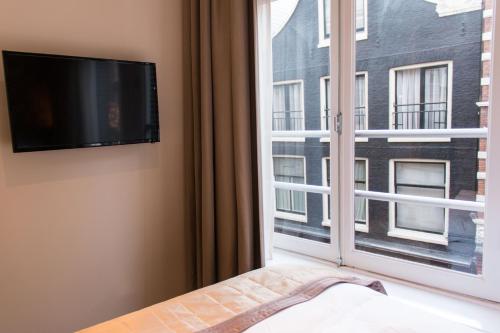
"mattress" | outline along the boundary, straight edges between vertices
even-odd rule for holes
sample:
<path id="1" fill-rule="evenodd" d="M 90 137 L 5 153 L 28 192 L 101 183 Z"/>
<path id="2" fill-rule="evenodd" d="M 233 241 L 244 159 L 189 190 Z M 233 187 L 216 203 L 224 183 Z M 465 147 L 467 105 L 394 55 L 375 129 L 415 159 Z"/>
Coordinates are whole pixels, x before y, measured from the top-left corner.
<path id="1" fill-rule="evenodd" d="M 79 333 L 119 333 L 224 332 L 310 332 L 369 332 L 386 333 L 445 332 L 468 333 L 477 331 L 403 304 L 385 295 L 382 286 L 375 281 L 362 281 L 332 268 L 324 268 L 293 266 L 274 266 L 250 272 L 208 287 L 203 288 L 81 331 Z"/>

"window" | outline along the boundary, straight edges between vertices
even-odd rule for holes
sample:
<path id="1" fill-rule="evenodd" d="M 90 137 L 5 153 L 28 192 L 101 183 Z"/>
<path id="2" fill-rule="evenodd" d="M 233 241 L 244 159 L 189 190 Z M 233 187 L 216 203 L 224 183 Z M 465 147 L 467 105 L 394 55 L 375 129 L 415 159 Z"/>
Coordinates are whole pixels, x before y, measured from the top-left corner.
<path id="1" fill-rule="evenodd" d="M 368 199 L 364 198 L 356 197 L 354 202 L 355 210 L 355 227 L 356 231 L 368 232 Z M 368 159 L 356 159 L 355 162 L 354 176 L 355 182 L 355 190 L 361 190 L 365 191 L 368 190 Z"/>
<path id="2" fill-rule="evenodd" d="M 500 194 L 496 172 L 486 172 L 499 167 L 500 159 L 495 158 L 500 138 L 496 133 L 500 119 L 494 111 L 500 95 L 500 87 L 489 82 L 496 62 L 491 60 L 500 55 L 495 40 L 493 2 L 485 1 L 477 11 L 454 11 L 441 16 L 435 3 L 417 1 L 377 3 L 357 0 L 326 3 L 322 0 L 276 0 L 257 9 L 260 13 L 258 27 L 259 111 L 258 122 L 262 180 L 262 211 L 271 245 L 329 260 L 341 259 L 344 264 L 434 287 L 500 301 L 500 267 L 495 261 L 495 244 L 499 244 L 500 226 L 492 216 L 499 216 L 494 201 Z M 302 131 L 272 131 L 272 82 L 292 82 L 303 79 L 304 116 L 307 123 Z M 274 182 L 273 157 L 307 156 L 307 170 L 304 161 L 304 183 Z M 292 204 L 292 191 L 303 192 L 303 214 Z M 276 189 L 284 190 L 289 195 L 276 213 Z M 307 223 L 279 218 L 276 214 L 290 214 L 297 218 L 307 216 Z M 339 132 L 333 131 L 333 117 L 341 113 Z M 368 41 L 359 41 L 361 33 L 377 31 Z M 271 36 L 274 16 L 281 31 Z M 297 137 L 306 138 L 300 143 L 282 140 Z M 272 3 L 284 4 L 269 14 Z M 365 224 L 370 228 L 365 232 L 359 232 Z M 361 117 L 370 118 L 364 124 Z M 467 22 L 466 34 L 462 23 Z"/>
<path id="3" fill-rule="evenodd" d="M 325 226 L 330 226 L 331 222 L 331 204 L 330 195 L 326 194 L 323 194 L 323 220 L 322 225 Z M 327 186 L 330 187 L 331 185 L 330 166 L 330 158 L 323 158 L 322 168 L 323 170 L 323 186 Z"/>
<path id="4" fill-rule="evenodd" d="M 355 225 L 356 231 L 368 232 L 368 200 L 363 198 L 355 198 Z M 355 189 L 360 190 L 368 190 L 368 159 L 356 159 L 354 172 L 355 178 Z M 330 195 L 323 194 L 323 225 L 328 226 L 330 225 L 331 215 L 331 208 Z M 323 158 L 323 186 L 331 186 L 330 169 L 330 158 Z"/>
<path id="5" fill-rule="evenodd" d="M 329 134 L 321 126 L 322 119 L 319 110 L 324 110 L 321 104 L 320 90 L 325 90 L 323 84 L 320 89 L 320 78 L 330 77 L 330 51 L 327 43 L 326 47 L 318 49 L 318 15 L 316 6 L 321 3 L 321 36 L 330 31 L 330 18 L 323 16 L 324 8 L 329 13 L 330 3 L 322 0 L 274 0 L 266 8 L 261 27 L 270 24 L 261 37 L 266 35 L 270 43 L 263 47 L 259 47 L 260 54 L 265 55 L 265 66 L 259 66 L 260 71 L 267 68 L 265 82 L 258 85 L 266 90 L 259 92 L 259 102 L 263 103 L 258 121 L 263 136 L 261 142 L 266 151 L 261 153 L 262 163 L 266 165 L 262 178 L 267 184 L 267 191 L 261 195 L 266 206 L 264 217 L 274 245 L 281 248 L 317 255 L 324 258 L 331 258 L 337 256 L 333 252 L 325 251 L 325 248 L 335 250 L 337 245 L 330 243 L 333 229 L 323 225 L 322 203 L 322 195 L 330 190 L 322 186 L 322 158 L 330 156 Z M 332 214 L 332 222 L 337 217 Z M 309 131 L 315 131 L 312 137 Z M 273 157 L 277 158 L 273 166 Z"/>
<path id="6" fill-rule="evenodd" d="M 330 6 L 330 0 L 322 0 L 323 4 L 323 13 L 324 11 L 323 20 L 323 31 L 325 39 L 329 39 L 330 37 L 331 23 L 331 19 L 330 15 L 331 11 Z"/>
<path id="7" fill-rule="evenodd" d="M 282 82 L 274 84 L 273 95 L 273 131 L 296 131 L 304 129 L 303 85 L 301 81 L 294 81 L 292 82 Z"/>
<path id="8" fill-rule="evenodd" d="M 321 106 L 321 128 L 324 130 L 330 130 L 331 116 L 331 98 L 330 77 L 323 77 L 320 84 Z"/>
<path id="9" fill-rule="evenodd" d="M 367 37 L 367 0 L 356 0 L 356 20 L 355 24 L 356 30 L 356 38 L 357 40 L 366 39 Z"/>
<path id="10" fill-rule="evenodd" d="M 446 63 L 438 63 L 426 65 L 417 65 L 391 70 L 392 100 L 392 128 L 400 130 L 413 129 L 445 129 L 450 127 L 451 121 L 450 117 L 451 113 L 451 100 L 452 80 L 451 62 Z"/>
<path id="11" fill-rule="evenodd" d="M 391 226 L 389 234 L 391 236 L 406 238 L 433 243 L 446 243 L 448 209 L 437 207 L 425 207 L 425 210 L 421 205 L 402 203 L 391 203 Z M 391 162 L 391 171 L 393 172 L 391 188 L 393 193 L 438 198 L 448 198 L 448 162 L 438 161 L 434 162 L 428 161 L 396 161 Z"/>
<path id="12" fill-rule="evenodd" d="M 318 6 L 319 38 L 319 47 L 325 47 L 329 46 L 330 33 L 331 29 L 331 9 L 330 0 L 318 0 Z M 360 40 L 367 39 L 367 0 L 356 0 L 356 20 L 355 24 L 356 32 L 356 40 Z"/>
<path id="13" fill-rule="evenodd" d="M 355 130 L 364 130 L 368 128 L 367 105 L 367 73 L 357 73 L 355 81 Z"/>
<path id="14" fill-rule="evenodd" d="M 331 21 L 331 17 L 330 0 L 318 0 L 318 16 L 319 38 L 319 42 L 318 47 L 328 47 L 330 41 Z"/>
<path id="15" fill-rule="evenodd" d="M 368 81 L 366 72 L 361 72 L 356 74 L 355 87 L 355 130 L 363 130 L 368 129 L 368 102 L 367 89 Z M 321 81 L 320 93 L 321 97 L 321 121 L 322 129 L 326 130 L 330 130 L 331 114 L 330 77 L 323 77 Z"/>
<path id="16" fill-rule="evenodd" d="M 302 191 L 297 191 L 281 189 L 276 189 L 276 217 L 286 219 L 302 222 L 306 222 L 306 193 Z M 305 157 L 287 156 L 273 157 L 274 167 L 274 175 L 275 181 L 280 182 L 303 184 L 305 184 Z"/>

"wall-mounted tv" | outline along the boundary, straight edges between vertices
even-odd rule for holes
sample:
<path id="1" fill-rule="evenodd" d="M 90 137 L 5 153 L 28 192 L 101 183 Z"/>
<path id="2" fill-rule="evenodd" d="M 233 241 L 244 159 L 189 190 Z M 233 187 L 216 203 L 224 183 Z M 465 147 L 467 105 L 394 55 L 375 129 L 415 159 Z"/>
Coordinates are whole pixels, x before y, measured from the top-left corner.
<path id="1" fill-rule="evenodd" d="M 141 143 L 159 142 L 159 121 L 155 63 L 150 63 L 43 54 L 3 51 L 3 59 L 13 148 L 14 152 L 21 152 Z"/>

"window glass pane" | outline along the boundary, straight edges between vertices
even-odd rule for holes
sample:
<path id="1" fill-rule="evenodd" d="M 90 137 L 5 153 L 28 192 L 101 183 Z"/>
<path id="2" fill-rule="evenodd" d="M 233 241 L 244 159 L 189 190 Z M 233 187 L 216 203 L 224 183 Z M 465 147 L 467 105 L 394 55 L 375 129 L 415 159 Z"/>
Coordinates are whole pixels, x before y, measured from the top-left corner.
<path id="1" fill-rule="evenodd" d="M 296 183 L 304 183 L 304 160 L 301 158 L 274 157 L 274 172 L 275 180 L 279 182 Z M 291 213 L 303 215 L 305 214 L 305 192 L 279 189 L 276 189 L 276 207 L 278 211 L 290 212 Z"/>
<path id="2" fill-rule="evenodd" d="M 434 207 L 427 207 L 423 210 L 421 206 L 409 204 L 396 203 L 396 207 L 395 211 L 396 217 L 396 227 L 410 229 L 417 231 L 429 232 L 444 233 L 445 223 L 445 209 Z M 445 198 L 445 190 L 443 189 L 398 186 L 395 193 L 428 197 Z"/>
<path id="3" fill-rule="evenodd" d="M 395 130 L 409 135 L 384 138 L 356 138 L 355 147 L 354 190 L 366 190 L 385 194 L 412 196 L 413 202 L 406 202 L 367 200 L 359 196 L 354 199 L 355 243 L 358 249 L 383 255 L 475 274 L 482 274 L 482 246 L 486 222 L 480 208 L 476 212 L 469 207 L 453 209 L 442 206 L 448 199 L 484 203 L 486 176 L 486 138 L 457 138 L 441 136 L 430 137 L 416 135 L 424 130 L 475 129 L 488 127 L 491 40 L 482 37 L 491 31 L 493 17 L 482 15 L 493 6 L 489 1 L 482 2 L 483 8 L 469 6 L 459 0 L 452 6 L 442 6 L 431 1 L 408 1 L 356 0 L 356 29 L 361 23 L 361 7 L 370 15 L 370 25 L 376 32 L 356 41 L 356 74 L 353 100 L 355 129 Z M 358 159 L 367 160 L 366 180 L 362 181 Z M 359 118 L 362 107 L 368 108 L 366 126 Z M 434 206 L 418 202 L 424 198 L 433 202 Z M 366 84 L 362 84 L 361 74 L 365 74 Z"/>
<path id="4" fill-rule="evenodd" d="M 420 83 L 421 73 L 420 69 L 412 69 L 408 70 L 403 70 L 397 71 L 396 78 L 397 101 L 395 107 L 396 129 L 413 129 L 420 128 Z"/>
<path id="5" fill-rule="evenodd" d="M 324 87 L 324 91 L 323 95 L 327 97 L 323 97 L 324 101 L 324 108 L 322 118 L 323 116 L 323 121 L 322 128 L 328 130 L 330 129 L 331 117 L 331 95 L 330 80 L 329 78 L 325 78 L 323 83 Z"/>
<path id="6" fill-rule="evenodd" d="M 327 43 L 324 43 L 325 37 L 329 37 L 330 23 L 330 2 L 326 0 L 276 0 L 271 3 L 271 18 L 273 30 L 272 48 L 273 58 L 273 103 L 272 114 L 264 115 L 265 119 L 272 122 L 272 132 L 286 131 L 287 137 L 276 137 L 272 135 L 272 150 L 275 180 L 279 182 L 320 186 L 326 186 L 327 170 L 325 158 L 329 157 L 330 149 L 329 138 L 298 136 L 297 131 L 310 131 L 329 130 L 331 101 L 330 92 L 330 50 Z M 330 232 L 331 206 L 326 194 L 276 188 L 274 194 L 276 198 L 274 217 L 276 233 L 326 243 L 330 243 Z"/>
<path id="7" fill-rule="evenodd" d="M 273 96 L 273 130 L 277 130 L 281 131 L 286 130 L 290 131 L 303 129 L 303 119 L 304 121 L 302 103 L 302 83 L 289 83 L 287 84 L 275 84 Z"/>
<path id="8" fill-rule="evenodd" d="M 367 82 L 365 82 L 366 78 L 364 74 L 359 74 L 361 75 L 356 75 L 355 86 L 355 130 L 361 130 L 366 129 L 365 122 L 366 124 L 366 91 L 365 87 Z"/>
<path id="9" fill-rule="evenodd" d="M 330 15 L 331 17 L 330 9 L 331 11 L 330 4 L 330 0 L 320 0 L 318 1 L 323 1 L 324 5 L 324 34 L 327 39 L 330 35 L 331 25 L 330 21 L 331 23 Z"/>
<path id="10" fill-rule="evenodd" d="M 445 163 L 434 163 L 412 162 L 396 162 L 396 178 L 397 184 L 430 185 L 441 186 L 445 186 Z"/>
<path id="11" fill-rule="evenodd" d="M 357 32 L 362 31 L 364 30 L 365 22 L 365 14 L 364 1 L 366 0 L 356 0 L 356 30 Z"/>
<path id="12" fill-rule="evenodd" d="M 447 128 L 448 104 L 448 66 L 428 67 L 418 65 L 420 68 L 400 70 L 395 71 L 396 79 L 396 93 L 397 97 L 394 109 L 395 115 L 395 129 L 418 129 L 423 128 L 432 129 Z"/>
<path id="13" fill-rule="evenodd" d="M 367 190 L 366 181 L 367 181 L 366 168 L 366 161 L 362 160 L 356 160 L 355 163 L 354 177 L 355 179 L 355 190 Z M 367 200 L 363 198 L 355 198 L 355 222 L 357 223 L 366 224 L 366 220 Z"/>
<path id="14" fill-rule="evenodd" d="M 326 174 L 324 184 L 324 186 L 331 186 L 330 165 L 330 158 L 325 158 L 324 171 L 322 171 Z M 330 195 L 323 195 L 323 205 L 327 205 L 327 216 L 324 220 L 324 222 L 330 221 L 331 219 L 331 199 Z"/>
<path id="15" fill-rule="evenodd" d="M 442 128 L 446 128 L 447 106 L 448 84 L 448 67 L 440 67 L 436 68 L 425 69 L 425 99 L 425 105 L 424 112 L 425 110 L 424 124 L 425 128 L 437 129 Z"/>

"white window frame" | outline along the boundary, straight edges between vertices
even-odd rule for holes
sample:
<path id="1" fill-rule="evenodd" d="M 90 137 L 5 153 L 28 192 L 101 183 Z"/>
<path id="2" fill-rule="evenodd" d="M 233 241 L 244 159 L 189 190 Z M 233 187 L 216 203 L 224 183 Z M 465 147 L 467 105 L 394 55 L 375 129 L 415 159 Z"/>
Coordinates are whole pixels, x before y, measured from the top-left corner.
<path id="1" fill-rule="evenodd" d="M 352 267 L 461 294 L 473 296 L 493 301 L 500 302 L 500 290 L 497 285 L 500 280 L 500 269 L 497 253 L 500 253 L 500 225 L 496 218 L 500 213 L 500 205 L 496 204 L 500 197 L 500 173 L 488 172 L 487 178 L 485 203 L 451 199 L 423 198 L 367 191 L 354 191 L 352 184 L 354 177 L 353 172 L 355 136 L 373 138 L 416 137 L 433 138 L 488 138 L 487 153 L 487 170 L 500 170 L 500 117 L 498 113 L 490 112 L 488 122 L 490 130 L 483 128 L 435 130 L 411 130 L 407 131 L 393 130 L 381 130 L 355 131 L 352 112 L 356 62 L 354 24 L 354 0 L 337 1 L 339 24 L 343 39 L 335 46 L 340 50 L 339 58 L 333 58 L 332 64 L 339 63 L 339 108 L 344 111 L 342 134 L 339 138 L 340 160 L 342 161 L 339 172 L 340 182 L 340 199 L 340 226 L 346 226 L 340 229 L 342 264 Z M 355 195 L 368 198 L 372 200 L 420 203 L 431 206 L 436 205 L 447 208 L 471 211 L 484 211 L 486 220 L 483 249 L 483 275 L 475 275 L 448 269 L 364 251 L 355 247 L 355 231 L 348 226 L 352 224 L 352 215 L 354 210 L 353 199 Z M 500 40 L 500 24 L 493 23 L 492 61 L 491 68 L 492 78 L 490 86 L 490 110 L 495 110 L 500 101 L 500 43 L 494 42 Z M 493 17 L 496 17 L 496 3 L 494 3 Z"/>
<path id="2" fill-rule="evenodd" d="M 328 0 L 317 0 L 318 4 L 318 35 L 319 37 L 318 48 L 326 47 L 330 47 L 330 37 L 325 36 L 325 28 L 324 24 L 325 20 L 324 13 L 324 1 Z M 365 7 L 364 13 L 365 29 L 361 32 L 356 32 L 356 41 L 366 40 L 368 37 L 368 8 L 367 4 L 368 4 L 367 0 L 364 0 L 364 9 Z"/>
<path id="3" fill-rule="evenodd" d="M 441 234 L 430 233 L 423 231 L 410 230 L 401 228 L 397 228 L 395 218 L 395 209 L 396 203 L 392 200 L 389 204 L 389 227 L 388 236 L 423 242 L 448 246 L 449 216 L 449 209 L 445 208 L 444 232 Z M 395 194 L 395 181 L 394 177 L 395 173 L 395 166 L 396 162 L 425 163 L 437 163 L 445 165 L 445 199 L 449 199 L 450 185 L 450 161 L 446 160 L 424 159 L 412 159 L 410 158 L 406 159 L 391 159 L 389 162 L 389 193 Z"/>
<path id="4" fill-rule="evenodd" d="M 303 191 L 304 193 L 304 201 L 305 199 L 304 205 L 305 213 L 304 215 L 292 213 L 282 212 L 280 210 L 279 212 L 275 204 L 275 208 L 274 217 L 276 218 L 289 220 L 302 223 L 308 223 L 307 210 L 307 191 Z M 306 171 L 306 160 L 305 156 L 297 155 L 281 155 L 272 155 L 273 161 L 275 157 L 276 158 L 294 158 L 303 160 L 304 172 L 304 184 L 307 184 Z M 276 202 L 276 188 L 274 191 L 274 199 Z M 275 178 L 274 171 L 273 172 L 273 178 Z"/>
<path id="5" fill-rule="evenodd" d="M 500 130 L 476 129 L 418 130 L 409 131 L 379 130 L 354 131 L 352 114 L 354 85 L 355 61 L 354 0 L 332 0 L 332 36 L 338 36 L 342 30 L 342 40 L 332 41 L 330 65 L 332 81 L 332 105 L 344 111 L 342 135 L 338 135 L 333 131 L 304 131 L 293 135 L 308 137 L 331 137 L 330 155 L 335 157 L 331 164 L 332 175 L 337 175 L 337 181 L 333 181 L 331 189 L 313 185 L 287 184 L 274 183 L 272 179 L 272 170 L 271 135 L 285 137 L 287 133 L 273 133 L 269 128 L 269 110 L 272 100 L 269 95 L 272 90 L 272 67 L 269 61 L 272 57 L 271 39 L 265 24 L 259 25 L 257 33 L 262 44 L 258 46 L 258 56 L 257 69 L 259 78 L 257 87 L 260 112 L 258 118 L 261 166 L 260 172 L 264 176 L 259 179 L 261 188 L 272 188 L 267 192 L 261 194 L 261 204 L 265 221 L 269 223 L 267 227 L 273 227 L 273 209 L 269 209 L 275 197 L 273 188 L 291 188 L 316 193 L 343 194 L 332 199 L 333 211 L 331 233 L 331 243 L 327 244 L 280 234 L 272 233 L 274 245 L 295 251 L 381 274 L 438 288 L 495 301 L 500 301 L 500 290 L 497 285 L 500 280 L 500 267 L 495 253 L 500 253 L 500 223 L 496 223 L 495 217 L 500 216 L 500 205 L 496 204 L 500 196 L 500 173 L 488 172 L 487 177 L 485 204 L 479 202 L 419 197 L 366 191 L 355 191 L 352 185 L 355 141 L 353 136 L 373 138 L 414 137 L 488 138 L 488 153 L 487 170 L 500 169 Z M 354 209 L 354 195 L 375 200 L 420 203 L 470 211 L 484 211 L 486 222 L 491 218 L 492 223 L 486 223 L 485 228 L 483 267 L 483 275 L 479 276 L 424 264 L 362 251 L 355 248 L 352 224 Z M 493 42 L 489 106 L 493 111 L 500 102 L 500 43 Z M 265 0 L 256 0 L 254 9 L 258 16 L 259 22 L 265 21 L 269 6 Z M 489 112 L 489 128 L 500 129 L 500 114 Z M 500 40 L 500 24 L 493 24 L 493 41 Z M 344 258 L 340 258 L 339 244 Z M 341 244 L 336 240 L 340 236 Z M 339 225 L 346 226 L 339 230 Z M 497 17 L 495 8 L 493 16 Z"/>
<path id="6" fill-rule="evenodd" d="M 414 64 L 391 68 L 389 72 L 389 113 L 388 117 L 389 121 L 389 127 L 391 130 L 395 130 L 394 124 L 395 110 L 394 106 L 396 101 L 396 72 L 403 70 L 416 69 L 429 67 L 446 65 L 448 66 L 447 109 L 447 129 L 452 129 L 452 111 L 453 107 L 452 103 L 453 99 L 453 61 L 436 61 L 438 62 L 433 62 Z M 450 142 L 452 138 L 446 137 L 435 138 L 421 137 L 415 137 L 407 137 L 387 138 L 388 142 Z M 397 130 L 400 131 L 408 131 L 406 130 Z"/>
<path id="7" fill-rule="evenodd" d="M 330 76 L 324 76 L 320 78 L 320 108 L 321 128 L 322 132 L 326 130 L 326 115 L 324 111 L 326 104 L 326 99 L 325 82 L 327 79 L 330 80 Z M 365 75 L 365 114 L 366 112 L 365 121 L 365 128 L 368 129 L 369 120 L 368 122 L 369 115 L 368 94 L 368 71 L 359 71 L 361 72 L 356 72 L 356 76 L 361 75 Z M 368 138 L 364 138 L 360 137 L 355 139 L 356 142 L 368 142 L 369 140 Z M 330 142 L 330 137 L 321 137 L 319 142 Z M 332 109 L 331 107 L 331 118 L 332 116 Z"/>
<path id="8" fill-rule="evenodd" d="M 355 225 L 355 231 L 368 233 L 369 231 L 369 201 L 370 200 L 366 199 L 366 208 L 365 206 L 366 212 L 366 222 L 365 224 L 357 223 L 354 219 Z M 366 189 L 368 192 L 369 188 L 369 159 L 367 158 L 355 158 L 355 161 L 365 161 L 365 177 Z"/>
<path id="9" fill-rule="evenodd" d="M 303 115 L 302 120 L 302 127 L 305 131 L 305 107 L 304 84 L 304 79 L 296 79 L 294 80 L 289 80 L 273 82 L 273 91 L 275 86 L 285 85 L 300 84 L 301 103 L 302 115 Z M 272 136 L 272 141 L 281 142 L 305 142 L 305 137 L 298 137 L 294 136 L 284 137 L 276 137 Z M 272 110 L 271 117 L 273 117 L 274 110 Z M 296 132 L 294 131 L 285 131 L 288 132 Z M 273 92 L 273 99 L 274 97 L 274 90 Z"/>

